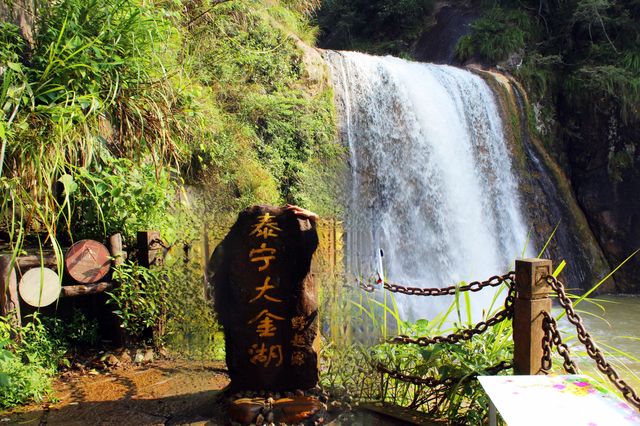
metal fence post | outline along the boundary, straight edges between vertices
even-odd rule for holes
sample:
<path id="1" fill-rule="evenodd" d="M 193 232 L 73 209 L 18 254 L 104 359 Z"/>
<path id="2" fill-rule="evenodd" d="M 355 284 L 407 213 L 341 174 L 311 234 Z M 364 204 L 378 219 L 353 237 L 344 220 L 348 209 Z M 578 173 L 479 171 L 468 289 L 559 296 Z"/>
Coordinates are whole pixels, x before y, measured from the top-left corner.
<path id="1" fill-rule="evenodd" d="M 514 304 L 513 333 L 514 347 L 514 373 L 521 375 L 533 375 L 543 373 L 542 366 L 543 347 L 542 342 L 544 334 L 543 327 L 543 312 L 551 312 L 551 300 L 548 293 L 552 290 L 543 278 L 552 273 L 552 261 L 544 259 L 531 258 L 527 259 L 516 260 L 516 298 Z"/>

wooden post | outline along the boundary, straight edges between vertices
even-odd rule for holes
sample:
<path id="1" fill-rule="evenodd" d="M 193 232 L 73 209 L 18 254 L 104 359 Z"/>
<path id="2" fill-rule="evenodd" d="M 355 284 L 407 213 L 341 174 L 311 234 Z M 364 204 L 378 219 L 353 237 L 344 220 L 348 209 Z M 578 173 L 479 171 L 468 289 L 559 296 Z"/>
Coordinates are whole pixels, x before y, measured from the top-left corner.
<path id="1" fill-rule="evenodd" d="M 542 366 L 543 347 L 542 343 L 544 332 L 542 327 L 543 321 L 543 312 L 551 312 L 551 301 L 549 297 L 550 287 L 543 278 L 552 273 L 552 261 L 544 259 L 532 258 L 528 259 L 516 260 L 516 299 L 514 303 L 513 335 L 514 345 L 514 373 L 521 375 L 533 375 L 543 373 Z"/>
<path id="2" fill-rule="evenodd" d="M 160 233 L 157 231 L 140 231 L 137 233 L 138 255 L 138 261 L 140 265 L 149 268 L 153 266 L 161 266 L 163 261 L 162 252 L 162 247 L 160 241 Z"/>
<path id="3" fill-rule="evenodd" d="M 21 256 L 16 258 L 16 264 L 20 272 L 23 273 L 32 268 L 38 267 L 57 268 L 58 263 L 55 254 L 43 254 L 42 256 L 34 255 Z"/>
<path id="4" fill-rule="evenodd" d="M 119 232 L 115 234 L 110 236 L 109 239 L 109 248 L 110 254 L 113 259 L 113 265 L 118 266 L 122 264 L 125 260 L 126 254 L 123 249 L 122 236 Z"/>
<path id="5" fill-rule="evenodd" d="M 128 254 L 123 249 L 122 235 L 117 233 L 112 235 L 108 238 L 110 254 L 112 258 L 112 265 L 116 267 L 123 264 Z M 127 340 L 127 337 L 123 327 L 122 321 L 110 309 L 109 312 L 108 321 L 113 330 L 113 335 L 114 343 L 119 346 L 124 346 Z M 104 285 L 105 283 L 100 283 L 94 285 L 96 292 L 110 290 L 116 287 L 118 283 L 113 281 L 113 275 L 111 285 Z M 92 290 L 86 289 L 87 291 L 83 294 L 89 294 Z M 66 297 L 64 287 L 62 297 Z"/>
<path id="6" fill-rule="evenodd" d="M 17 285 L 17 279 L 15 269 L 11 264 L 11 255 L 2 255 L 0 258 L 0 315 L 5 316 L 10 315 L 12 318 L 12 324 L 16 327 L 21 327 L 21 316 L 19 299 Z"/>
<path id="7" fill-rule="evenodd" d="M 81 285 L 62 286 L 60 297 L 73 297 L 99 293 L 110 290 L 114 288 L 114 284 L 111 282 L 100 282 L 96 283 L 93 283 Z"/>

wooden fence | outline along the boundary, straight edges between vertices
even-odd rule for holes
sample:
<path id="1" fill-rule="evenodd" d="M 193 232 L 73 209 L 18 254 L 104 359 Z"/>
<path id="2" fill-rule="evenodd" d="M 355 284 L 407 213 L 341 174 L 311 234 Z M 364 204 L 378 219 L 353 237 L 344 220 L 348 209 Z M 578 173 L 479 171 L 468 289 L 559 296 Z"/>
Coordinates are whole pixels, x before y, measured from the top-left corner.
<path id="1" fill-rule="evenodd" d="M 100 293 L 114 288 L 115 284 L 111 279 L 94 282 L 81 282 L 70 273 L 70 269 L 79 264 L 69 264 L 69 254 L 73 247 L 63 250 L 66 254 L 63 259 L 59 259 L 53 251 L 14 257 L 10 254 L 0 254 L 0 315 L 10 318 L 12 323 L 17 326 L 22 325 L 21 304 L 21 299 L 19 295 L 19 284 L 29 270 L 36 268 L 48 268 L 55 270 L 62 266 L 64 271 L 59 298 L 75 297 Z M 137 233 L 137 255 L 138 263 L 146 267 L 162 264 L 163 259 L 163 246 L 158 231 L 142 231 Z M 108 256 L 110 256 L 110 263 L 103 274 L 105 278 L 110 278 L 109 270 L 123 262 L 127 256 L 123 248 L 122 238 L 120 234 L 114 234 L 108 238 Z M 82 240 L 94 247 L 103 247 L 101 243 L 90 240 Z M 89 254 L 92 255 L 90 246 L 88 248 Z"/>

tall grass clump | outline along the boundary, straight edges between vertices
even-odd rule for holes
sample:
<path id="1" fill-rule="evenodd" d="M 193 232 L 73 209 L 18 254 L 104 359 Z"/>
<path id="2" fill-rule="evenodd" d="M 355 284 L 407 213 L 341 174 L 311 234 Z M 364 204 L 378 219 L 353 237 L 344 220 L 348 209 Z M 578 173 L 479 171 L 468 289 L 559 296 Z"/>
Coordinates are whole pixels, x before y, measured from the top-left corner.
<path id="1" fill-rule="evenodd" d="M 92 170 L 107 153 L 139 160 L 149 158 L 158 164 L 175 159 L 179 153 L 176 137 L 170 137 L 171 99 L 157 88 L 167 86 L 155 62 L 154 44 L 166 36 L 157 12 L 129 0 L 91 1 L 66 0 L 58 3 L 48 3 L 38 8 L 38 25 L 34 43 L 28 51 L 25 42 L 16 37 L 16 28 L 10 24 L 2 24 L 0 37 L 14 42 L 2 45 L 0 56 L 9 60 L 1 77 L 0 102 L 3 112 L 0 116 L 2 144 L 0 187 L 3 195 L 0 216 L 0 228 L 9 232 L 12 242 L 18 242 L 21 235 L 37 232 L 45 232 L 51 241 L 56 241 L 60 217 L 70 220 L 69 189 L 62 176 L 77 173 L 79 168 Z"/>
<path id="2" fill-rule="evenodd" d="M 197 186 L 214 185 L 228 195 L 224 204 L 242 206 L 253 203 L 310 202 L 315 195 L 304 186 L 305 179 L 340 153 L 334 141 L 335 128 L 332 95 L 323 78 L 308 74 L 298 36 L 309 37 L 313 31 L 305 14 L 314 9 L 314 2 L 290 2 L 271 5 L 247 1 L 194 4 L 141 5 L 132 0 L 83 1 L 66 0 L 39 5 L 34 42 L 29 47 L 14 24 L 0 24 L 0 106 L 0 187 L 3 195 L 0 207 L 0 229 L 7 232 L 13 246 L 19 247 L 25 236 L 45 232 L 49 244 L 57 245 L 56 239 L 71 240 L 86 227 L 73 226 L 78 213 L 90 222 L 89 228 L 103 227 L 103 236 L 123 225 L 109 202 L 123 204 L 118 187 L 125 182 L 140 181 L 119 175 L 154 172 L 160 189 L 166 186 L 164 178 Z M 140 212 L 130 212 L 138 217 L 149 208 L 148 199 L 138 196 Z M 97 214 L 87 213 L 88 200 L 95 201 Z M 146 190 L 155 184 L 145 177 Z M 124 158 L 131 162 L 123 167 Z"/>
<path id="3" fill-rule="evenodd" d="M 455 297 L 450 306 L 434 318 L 408 322 L 401 319 L 392 294 L 388 294 L 386 302 L 384 297 L 345 290 L 340 300 L 342 316 L 335 322 L 342 325 L 330 328 L 325 336 L 327 343 L 323 350 L 321 379 L 323 384 L 334 391 L 348 393 L 358 400 L 381 401 L 422 411 L 435 418 L 471 424 L 480 424 L 486 413 L 488 400 L 475 376 L 489 373 L 495 365 L 512 359 L 513 350 L 511 321 L 507 320 L 468 341 L 457 344 L 440 343 L 424 347 L 412 344 L 397 344 L 387 343 L 389 338 L 399 334 L 414 337 L 444 335 L 473 326 L 466 312 L 470 311 L 472 302 L 466 297 Z M 377 364 L 410 376 L 457 379 L 453 385 L 438 385 L 433 387 L 412 384 L 391 378 L 377 369 Z M 501 306 L 495 301 L 496 309 L 491 308 L 486 317 L 493 315 Z"/>

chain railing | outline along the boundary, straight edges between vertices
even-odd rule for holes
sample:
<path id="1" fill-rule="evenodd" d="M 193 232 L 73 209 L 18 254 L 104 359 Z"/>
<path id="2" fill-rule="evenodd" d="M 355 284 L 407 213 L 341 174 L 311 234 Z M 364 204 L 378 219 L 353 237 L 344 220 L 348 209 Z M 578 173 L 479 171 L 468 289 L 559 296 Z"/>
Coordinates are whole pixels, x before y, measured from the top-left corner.
<path id="1" fill-rule="evenodd" d="M 552 346 L 555 346 L 558 353 L 563 359 L 563 366 L 565 371 L 570 374 L 576 374 L 578 369 L 575 363 L 571 358 L 569 348 L 563 341 L 555 319 L 548 313 L 544 311 L 543 316 L 544 316 L 543 327 L 545 334 L 542 341 L 543 347 L 542 369 L 546 372 L 550 372 L 552 368 Z"/>
<path id="2" fill-rule="evenodd" d="M 424 336 L 415 338 L 405 335 L 399 335 L 390 340 L 391 343 L 406 344 L 416 344 L 422 346 L 428 346 L 433 344 L 444 343 L 456 344 L 460 342 L 469 340 L 475 336 L 483 333 L 493 326 L 505 320 L 513 317 L 513 307 L 515 296 L 515 288 L 511 285 L 505 300 L 504 308 L 485 321 L 481 321 L 472 327 L 460 330 L 445 336 L 436 336 L 430 337 Z"/>
<path id="3" fill-rule="evenodd" d="M 568 321 L 575 326 L 578 340 L 585 346 L 588 356 L 595 361 L 597 368 L 608 377 L 608 378 L 621 393 L 626 400 L 635 407 L 640 410 L 640 399 L 635 390 L 628 385 L 619 375 L 609 362 L 607 362 L 601 350 L 599 349 L 590 335 L 584 327 L 581 317 L 576 313 L 571 300 L 566 293 L 564 285 L 558 279 L 551 275 L 547 275 L 544 279 L 557 295 L 559 304 L 563 307 L 566 312 Z M 566 361 L 569 358 L 565 358 L 565 367 Z"/>
<path id="4" fill-rule="evenodd" d="M 465 285 L 436 288 L 409 287 L 379 279 L 376 283 L 358 281 L 359 287 L 368 292 L 374 292 L 380 284 L 387 291 L 408 295 L 425 296 L 445 296 L 467 291 L 476 292 L 488 287 L 497 287 L 505 283 L 508 287 L 508 292 L 503 309 L 495 313 L 492 317 L 473 326 L 447 335 L 414 337 L 400 335 L 391 339 L 390 343 L 426 346 L 442 343 L 454 344 L 471 339 L 475 336 L 483 333 L 493 326 L 507 319 L 512 319 L 514 315 L 514 303 L 516 295 L 515 272 L 512 271 L 500 276 L 494 276 L 484 281 L 475 281 Z M 563 284 L 551 274 L 541 277 L 558 296 L 558 302 L 566 312 L 569 322 L 576 327 L 578 340 L 584 345 L 590 358 L 594 360 L 598 369 L 605 374 L 630 404 L 640 410 L 640 399 L 636 391 L 624 381 L 610 363 L 606 361 L 602 352 L 584 327 L 581 317 L 576 313 L 571 300 L 566 293 Z M 576 374 L 579 368 L 571 358 L 569 347 L 564 343 L 555 318 L 548 312 L 543 312 L 542 328 L 544 333 L 542 339 L 542 371 L 549 372 L 552 368 L 552 350 L 554 346 L 563 360 L 563 369 L 570 374 Z M 467 378 L 442 378 L 410 376 L 390 369 L 382 364 L 377 364 L 375 369 L 395 379 L 419 385 L 434 386 L 450 386 Z M 513 367 L 512 363 L 505 361 L 488 368 L 487 373 L 492 374 Z"/>
<path id="5" fill-rule="evenodd" d="M 424 336 L 415 338 L 405 335 L 400 335 L 391 339 L 389 343 L 402 344 L 414 344 L 425 346 L 442 343 L 454 344 L 470 340 L 475 336 L 483 333 L 493 326 L 505 320 L 513 317 L 513 308 L 515 297 L 515 272 L 511 271 L 501 276 L 494 276 L 484 281 L 475 281 L 465 285 L 440 288 L 428 288 L 408 287 L 382 281 L 383 288 L 391 292 L 409 295 L 428 296 L 436 296 L 453 295 L 457 293 L 467 291 L 476 292 L 488 287 L 496 287 L 506 283 L 508 287 L 508 292 L 503 309 L 495 313 L 491 318 L 479 322 L 473 326 L 447 335 L 428 337 Z M 393 370 L 378 362 L 374 368 L 390 377 L 404 382 L 431 387 L 443 386 L 447 387 L 474 379 L 479 374 L 475 373 L 462 377 L 449 377 L 443 378 L 412 376 Z M 512 368 L 512 363 L 508 361 L 503 361 L 486 369 L 486 374 L 494 375 L 501 371 Z M 376 285 L 359 281 L 360 288 L 368 292 L 375 291 Z"/>
<path id="6" fill-rule="evenodd" d="M 435 287 L 428 288 L 414 287 L 410 287 L 388 282 L 388 281 L 379 279 L 374 283 L 358 280 L 359 287 L 365 291 L 372 293 L 377 289 L 377 285 L 381 284 L 384 289 L 391 292 L 408 295 L 425 296 L 438 296 L 455 295 L 456 293 L 468 291 L 477 292 L 487 287 L 497 287 L 504 283 L 512 287 L 515 280 L 515 272 L 511 271 L 506 274 L 499 276 L 494 276 L 484 281 L 475 281 L 465 285 L 459 286 L 455 285 L 441 288 Z"/>

